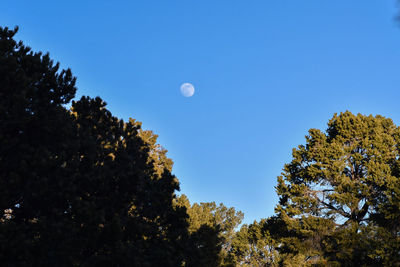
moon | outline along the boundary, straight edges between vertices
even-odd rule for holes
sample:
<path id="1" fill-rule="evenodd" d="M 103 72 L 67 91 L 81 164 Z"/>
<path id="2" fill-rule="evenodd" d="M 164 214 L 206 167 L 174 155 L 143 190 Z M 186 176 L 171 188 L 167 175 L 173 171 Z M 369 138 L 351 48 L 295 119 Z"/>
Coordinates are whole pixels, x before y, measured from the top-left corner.
<path id="1" fill-rule="evenodd" d="M 193 96 L 195 91 L 194 86 L 190 83 L 183 83 L 180 88 L 181 94 L 186 97 L 191 97 Z"/>

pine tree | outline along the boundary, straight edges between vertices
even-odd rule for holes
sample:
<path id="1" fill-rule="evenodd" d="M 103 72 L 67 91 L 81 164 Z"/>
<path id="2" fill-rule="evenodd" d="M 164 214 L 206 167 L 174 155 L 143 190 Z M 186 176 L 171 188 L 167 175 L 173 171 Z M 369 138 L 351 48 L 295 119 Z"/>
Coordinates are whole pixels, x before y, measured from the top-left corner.
<path id="1" fill-rule="evenodd" d="M 75 95 L 75 79 L 69 69 L 59 71 L 59 63 L 54 65 L 48 54 L 34 53 L 21 42 L 17 43 L 13 38 L 17 31 L 0 28 L 0 207 L 3 217 L 0 221 L 0 260 L 3 266 L 180 266 L 184 263 L 187 240 L 187 215 L 184 208 L 173 206 L 176 190 L 179 190 L 179 181 L 171 174 L 172 162 L 156 142 L 156 136 L 140 129 L 140 123 L 133 120 L 126 122 L 113 116 L 100 98 L 83 97 L 72 104 L 71 110 L 66 108 Z"/>
<path id="2" fill-rule="evenodd" d="M 174 204 L 178 207 L 185 207 L 189 216 L 188 219 L 189 242 L 188 247 L 188 266 L 231 266 L 228 254 L 232 247 L 232 243 L 235 237 L 235 230 L 240 224 L 243 218 L 243 213 L 232 208 L 228 208 L 221 203 L 218 205 L 214 202 L 206 202 L 190 204 L 186 195 L 181 195 Z"/>
<path id="3" fill-rule="evenodd" d="M 268 266 L 278 266 L 279 260 L 279 255 L 277 248 L 279 242 L 271 236 L 270 232 L 274 218 L 270 218 L 268 219 L 263 219 L 258 222 L 256 221 L 249 225 L 245 224 L 241 228 L 235 235 L 233 240 L 231 249 L 229 252 L 229 258 L 233 266 L 255 267 Z"/>
<path id="4" fill-rule="evenodd" d="M 79 138 L 81 142 L 79 154 L 81 168 L 77 182 L 80 198 L 76 205 L 75 218 L 81 218 L 80 224 L 88 227 L 82 231 L 90 242 L 92 236 L 97 236 L 101 242 L 85 245 L 86 248 L 93 246 L 91 254 L 94 259 L 88 262 L 88 266 L 98 264 L 99 256 L 103 253 L 102 257 L 110 259 L 115 258 L 112 262 L 123 259 L 122 265 L 134 264 L 143 266 L 147 265 L 152 266 L 162 265 L 167 266 L 178 266 L 183 260 L 183 243 L 186 233 L 186 214 L 184 209 L 178 209 L 172 206 L 172 202 L 179 187 L 177 180 L 166 167 L 161 173 L 159 167 L 150 156 L 156 142 L 151 145 L 140 136 L 140 124 L 132 120 L 126 123 L 113 116 L 105 107 L 105 103 L 99 98 L 94 99 L 84 98 L 72 104 L 72 111 L 76 118 Z M 89 209 L 91 217 L 85 216 Z M 78 215 L 83 210 L 83 216 Z"/>
<path id="5" fill-rule="evenodd" d="M 325 264 L 345 266 L 363 266 L 384 264 L 389 257 L 394 262 L 399 262 L 399 256 L 395 249 L 399 246 L 398 228 L 399 200 L 399 182 L 398 161 L 400 157 L 399 148 L 399 130 L 390 119 L 379 116 L 352 115 L 349 111 L 334 116 L 328 124 L 328 129 L 326 133 L 316 129 L 311 129 L 306 137 L 306 143 L 293 150 L 293 161 L 285 165 L 282 176 L 278 177 L 277 190 L 280 200 L 276 210 L 285 227 L 282 250 L 289 257 L 302 255 L 307 264 Z M 382 252 L 378 244 L 390 239 L 390 249 Z M 383 224 L 379 219 L 384 219 L 389 221 Z"/>
<path id="6" fill-rule="evenodd" d="M 59 71 L 59 64 L 54 64 L 48 54 L 37 53 L 13 39 L 18 29 L 0 28 L 0 191 L 0 211 L 4 211 L 3 219 L 0 225 L 1 261 L 4 265 L 39 265 L 44 262 L 32 260 L 45 257 L 48 264 L 53 264 L 58 257 L 68 258 L 67 243 L 55 242 L 64 239 L 72 226 L 68 221 L 64 212 L 69 206 L 68 199 L 72 196 L 71 192 L 73 169 L 65 166 L 74 166 L 74 155 L 77 149 L 76 134 L 72 116 L 64 107 L 75 95 L 75 79 L 69 69 Z"/>

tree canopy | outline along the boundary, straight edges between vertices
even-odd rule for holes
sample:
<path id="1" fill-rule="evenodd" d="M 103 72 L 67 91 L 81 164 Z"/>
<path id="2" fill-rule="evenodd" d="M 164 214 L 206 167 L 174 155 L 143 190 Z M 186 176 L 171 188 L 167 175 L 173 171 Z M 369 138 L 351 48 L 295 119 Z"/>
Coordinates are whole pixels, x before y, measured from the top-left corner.
<path id="1" fill-rule="evenodd" d="M 330 120 L 326 133 L 316 129 L 311 129 L 306 137 L 306 143 L 293 150 L 293 161 L 285 165 L 282 176 L 278 177 L 277 191 L 281 199 L 276 210 L 285 225 L 288 235 L 282 239 L 283 245 L 282 250 L 288 253 L 304 254 L 308 262 L 345 265 L 370 265 L 387 263 L 387 261 L 399 260 L 398 250 L 399 242 L 399 182 L 399 128 L 389 119 L 379 116 L 354 115 L 348 111 L 335 116 Z M 386 245 L 383 251 L 379 245 Z"/>
<path id="2" fill-rule="evenodd" d="M 195 203 L 191 205 L 189 200 L 186 195 L 181 195 L 176 201 L 176 206 L 185 207 L 189 216 L 188 219 L 190 240 L 191 250 L 189 254 L 191 257 L 189 265 L 198 266 L 232 266 L 229 254 L 231 253 L 232 245 L 236 236 L 236 230 L 242 222 L 243 217 L 243 213 L 232 208 L 228 208 L 221 203 L 218 205 L 214 202 L 209 202 Z"/>
<path id="3" fill-rule="evenodd" d="M 113 116 L 102 99 L 85 96 L 75 101 L 76 81 L 70 69 L 60 70 L 60 63 L 54 64 L 49 55 L 33 51 L 22 43 L 14 40 L 17 29 L 0 28 L 0 212 L 0 261 L 3 266 L 264 266 L 400 266 L 400 130 L 391 119 L 380 116 L 353 114 L 348 111 L 333 116 L 326 131 L 310 128 L 304 144 L 293 149 L 291 162 L 285 165 L 275 187 L 280 199 L 274 216 L 239 227 L 244 213 L 214 202 L 191 203 L 185 195 L 176 196 L 180 181 L 172 174 L 173 160 L 167 157 L 167 150 L 157 143 L 157 135 L 151 131 L 141 129 L 141 123 L 132 118 L 126 121 Z"/>
<path id="4" fill-rule="evenodd" d="M 173 206 L 175 191 L 179 189 L 178 180 L 171 173 L 172 161 L 165 156 L 165 151 L 156 144 L 156 135 L 140 129 L 140 123 L 133 120 L 126 122 L 113 116 L 102 99 L 85 97 L 73 102 L 70 110 L 65 106 L 73 99 L 76 90 L 74 77 L 69 69 L 60 71 L 58 63 L 54 64 L 48 54 L 36 53 L 22 43 L 13 39 L 17 29 L 0 28 L 0 210 L 4 211 L 0 229 L 1 263 L 7 266 L 23 265 L 54 266 L 88 266 L 110 264 L 124 266 L 129 265 L 152 266 L 180 266 L 185 260 L 185 246 L 187 238 L 187 216 L 184 208 Z"/>

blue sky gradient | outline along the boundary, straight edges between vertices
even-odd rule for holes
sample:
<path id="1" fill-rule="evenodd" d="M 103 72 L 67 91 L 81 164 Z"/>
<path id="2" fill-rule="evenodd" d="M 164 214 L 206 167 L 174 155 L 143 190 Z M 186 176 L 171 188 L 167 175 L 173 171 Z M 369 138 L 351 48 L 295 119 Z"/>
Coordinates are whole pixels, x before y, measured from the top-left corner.
<path id="1" fill-rule="evenodd" d="M 354 113 L 378 114 L 392 118 L 396 124 L 400 125 L 400 28 L 394 19 L 397 10 L 394 0 L 351 1 L 345 0 L 324 1 L 318 0 L 266 0 L 140 1 L 38 1 L 3 0 L 0 9 L 0 25 L 12 27 L 18 25 L 20 29 L 17 37 L 35 50 L 48 51 L 53 59 L 60 62 L 63 68 L 70 67 L 78 80 L 78 97 L 82 95 L 99 96 L 103 98 L 114 115 L 126 119 L 132 117 L 143 122 L 144 129 L 150 129 L 159 135 L 159 143 L 169 150 L 168 155 L 176 162 L 173 171 L 181 181 L 181 191 L 193 202 L 217 201 L 244 211 L 246 223 L 272 215 L 278 199 L 274 187 L 284 164 L 290 161 L 292 148 L 304 143 L 304 137 L 310 128 L 326 129 L 326 124 L 335 112 L 348 110 Z M 180 85 L 185 82 L 191 82 L 197 88 L 194 97 L 186 98 L 180 94 Z"/>

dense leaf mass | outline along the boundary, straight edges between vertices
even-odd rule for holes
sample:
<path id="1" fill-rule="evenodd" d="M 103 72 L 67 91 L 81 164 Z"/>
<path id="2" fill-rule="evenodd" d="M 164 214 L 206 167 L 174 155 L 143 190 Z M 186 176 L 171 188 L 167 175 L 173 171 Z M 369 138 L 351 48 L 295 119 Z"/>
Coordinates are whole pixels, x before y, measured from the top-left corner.
<path id="1" fill-rule="evenodd" d="M 69 70 L 59 70 L 59 63 L 54 65 L 48 54 L 35 53 L 13 38 L 17 30 L 0 29 L 0 210 L 4 211 L 0 226 L 0 237 L 1 261 L 3 266 L 93 266 L 104 265 L 127 266 L 179 266 L 184 262 L 187 231 L 186 212 L 184 208 L 174 207 L 172 202 L 179 187 L 178 181 L 171 173 L 172 161 L 166 158 L 165 153 L 156 143 L 156 136 L 140 129 L 140 123 L 133 120 L 127 123 L 113 116 L 106 108 L 106 104 L 99 98 L 82 97 L 79 101 L 73 102 L 70 111 L 65 107 L 75 95 L 75 79 Z"/>
<path id="2" fill-rule="evenodd" d="M 214 202 L 191 204 L 185 195 L 175 196 L 179 186 L 178 178 L 171 174 L 173 163 L 166 155 L 167 151 L 157 143 L 157 135 L 150 131 L 141 129 L 141 123 L 133 119 L 126 122 L 112 115 L 101 98 L 84 97 L 72 102 L 76 92 L 75 79 L 69 69 L 63 70 L 49 58 L 49 54 L 36 53 L 22 43 L 14 40 L 17 29 L 0 28 L 0 261 L 2 266 L 335 266 L 400 266 L 400 129 L 390 119 L 380 116 L 355 115 L 348 112 L 333 115 L 325 132 L 317 129 L 309 130 L 305 144 L 293 149 L 293 160 L 285 165 L 276 187 L 280 199 L 274 216 L 239 227 L 243 218 L 243 213 Z"/>
<path id="3" fill-rule="evenodd" d="M 191 266 L 234 266 L 231 258 L 233 242 L 236 238 L 236 230 L 242 222 L 243 217 L 243 213 L 232 208 L 228 208 L 221 203 L 217 206 L 215 202 L 207 203 L 195 203 L 191 205 L 186 195 L 181 195 L 175 202 L 175 206 L 185 207 L 189 216 L 188 218 L 189 228 L 189 253 L 190 257 L 187 263 Z"/>
<path id="4" fill-rule="evenodd" d="M 286 251 L 294 254 L 303 253 L 310 262 L 315 262 L 345 265 L 358 265 L 385 264 L 389 262 L 399 262 L 399 216 L 400 200 L 399 190 L 400 186 L 399 171 L 399 128 L 389 119 L 379 116 L 352 115 L 349 111 L 335 116 L 330 120 L 326 133 L 316 129 L 311 129 L 306 137 L 306 143 L 293 150 L 293 161 L 284 167 L 283 176 L 278 178 L 277 192 L 280 196 L 280 202 L 276 209 L 290 234 L 282 240 Z"/>

